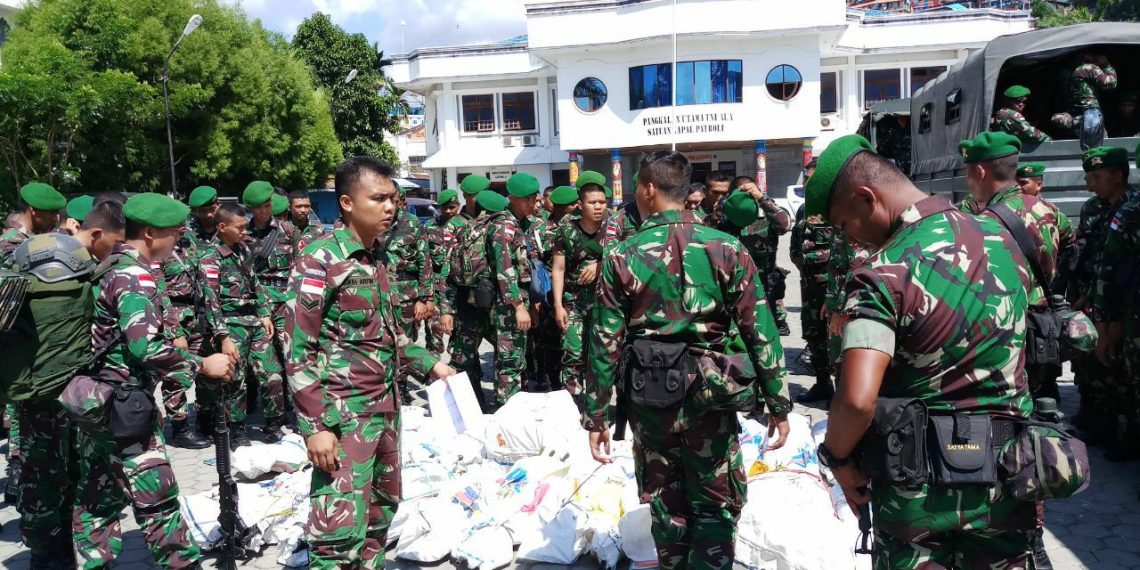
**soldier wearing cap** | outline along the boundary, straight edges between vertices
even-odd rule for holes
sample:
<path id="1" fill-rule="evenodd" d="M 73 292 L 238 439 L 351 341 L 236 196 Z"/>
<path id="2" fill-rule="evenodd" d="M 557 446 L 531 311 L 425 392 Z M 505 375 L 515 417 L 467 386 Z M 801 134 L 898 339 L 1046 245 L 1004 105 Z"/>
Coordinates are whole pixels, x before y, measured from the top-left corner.
<path id="1" fill-rule="evenodd" d="M 258 344 L 252 348 L 253 354 L 264 353 L 263 370 L 264 378 L 255 378 L 254 386 L 262 386 L 263 410 L 266 421 L 264 432 L 268 439 L 277 440 L 282 436 L 281 429 L 285 423 L 285 395 L 284 384 L 281 376 L 282 366 L 281 354 L 285 343 L 283 336 L 284 324 L 284 305 L 287 298 L 288 279 L 297 253 L 307 245 L 291 222 L 278 220 L 273 217 L 273 197 L 275 193 L 273 186 L 267 182 L 258 180 L 248 184 L 242 195 L 242 201 L 252 215 L 246 234 L 248 244 L 252 253 L 252 267 L 269 298 L 272 323 L 268 331 L 270 343 L 263 351 Z"/>
<path id="2" fill-rule="evenodd" d="M 325 236 L 326 232 L 324 227 L 318 220 L 314 224 L 312 213 L 312 204 L 308 190 L 298 189 L 288 193 L 288 206 L 290 214 L 290 221 L 298 231 L 298 238 L 310 243 L 316 239 Z"/>
<path id="3" fill-rule="evenodd" d="M 94 350 L 99 351 L 110 345 L 97 373 L 98 380 L 117 386 L 133 386 L 152 394 L 158 381 L 171 377 L 188 389 L 195 374 L 225 381 L 234 373 L 234 361 L 224 353 L 203 358 L 173 346 L 166 338 L 156 278 L 150 267 L 152 261 L 162 261 L 173 249 L 189 211 L 186 206 L 162 194 L 144 193 L 129 198 L 123 212 L 127 222 L 126 241 L 116 246 L 114 267 L 103 276 L 95 305 L 93 330 Z M 201 552 L 180 512 L 177 484 L 165 450 L 161 414 L 155 409 L 149 432 L 137 438 L 117 439 L 105 430 L 79 430 L 80 469 L 79 512 L 75 525 L 75 545 L 82 568 L 106 567 L 117 557 L 121 542 L 118 519 L 124 505 L 130 504 L 156 563 L 167 568 L 197 568 Z"/>
<path id="4" fill-rule="evenodd" d="M 1001 106 L 995 113 L 992 121 L 991 130 L 1005 132 L 1015 136 L 1024 143 L 1039 143 L 1051 141 L 1051 137 L 1030 124 L 1023 115 L 1027 102 L 1028 97 L 1031 93 L 1029 89 L 1020 85 L 1015 85 L 1006 89 L 1003 93 L 1003 102 Z"/>
<path id="5" fill-rule="evenodd" d="M 764 281 L 770 307 L 773 311 L 781 336 L 790 334 L 784 302 L 784 282 L 787 271 L 777 266 L 777 257 L 779 236 L 787 233 L 791 227 L 791 218 L 766 192 L 761 190 L 752 178 L 745 176 L 734 178 L 730 185 L 730 191 L 742 190 L 756 201 L 761 213 L 754 222 L 740 232 L 740 239 L 753 258 Z"/>
<path id="6" fill-rule="evenodd" d="M 431 253 L 429 249 L 428 232 L 419 221 L 406 207 L 406 189 L 400 188 L 397 195 L 397 211 L 392 227 L 386 232 L 382 241 L 385 261 L 398 309 L 397 315 L 403 330 L 414 333 L 418 325 L 436 312 L 434 300 L 435 283 Z M 412 385 L 407 381 L 412 380 L 418 384 L 422 384 L 423 377 L 405 364 L 398 375 L 404 405 L 413 403 Z M 415 386 L 415 392 L 422 392 L 422 386 Z M 420 393 L 420 397 L 426 400 L 426 394 Z"/>
<path id="7" fill-rule="evenodd" d="M 551 214 L 549 219 L 555 228 L 569 216 L 573 214 L 578 206 L 579 198 L 579 194 L 578 190 L 571 186 L 559 186 L 552 191 L 549 198 L 552 206 Z"/>
<path id="8" fill-rule="evenodd" d="M 473 219 L 478 215 L 476 198 L 480 193 L 489 189 L 491 184 L 490 180 L 484 176 L 471 174 L 465 177 L 460 184 L 460 188 L 465 202 L 462 211 L 460 215 L 467 220 Z"/>
<path id="9" fill-rule="evenodd" d="M 463 216 L 459 215 L 460 209 L 459 193 L 451 189 L 444 189 L 437 198 L 437 204 L 439 208 L 439 215 L 428 229 L 429 250 L 431 258 L 434 279 L 433 296 L 437 310 L 428 320 L 425 327 L 426 346 L 431 351 L 441 355 L 444 351 L 443 338 L 452 334 L 451 330 L 444 331 L 441 326 L 440 315 L 450 312 L 446 307 L 446 286 L 449 269 L 449 257 L 455 245 L 459 230 L 468 222 Z"/>
<path id="10" fill-rule="evenodd" d="M 94 201 L 94 197 L 90 195 L 82 195 L 68 201 L 65 211 L 67 216 L 60 228 L 72 236 L 78 231 L 83 221 L 87 214 L 92 208 Z"/>
<path id="11" fill-rule="evenodd" d="M 1044 164 L 1040 162 L 1028 162 L 1019 164 L 1016 175 L 1018 184 L 1023 194 L 1030 196 L 1038 196 L 1044 188 L 1044 176 L 1046 168 Z"/>
<path id="12" fill-rule="evenodd" d="M 1130 169 L 1126 149 L 1113 147 L 1096 147 L 1085 152 L 1082 161 L 1087 189 L 1093 194 L 1082 206 L 1078 225 L 1075 232 L 1075 246 L 1069 262 L 1062 267 L 1068 272 L 1067 296 L 1075 310 L 1082 311 L 1094 316 L 1092 303 L 1096 290 L 1097 275 L 1104 252 L 1108 232 L 1117 210 L 1135 190 L 1127 183 Z M 1074 381 L 1080 395 L 1080 410 L 1073 420 L 1074 424 L 1082 430 L 1082 438 L 1088 443 L 1115 443 L 1119 415 L 1130 416 L 1135 410 L 1126 406 L 1129 382 L 1121 359 L 1114 359 L 1110 366 L 1103 365 L 1094 354 L 1080 353 L 1073 360 Z"/>
<path id="13" fill-rule="evenodd" d="M 962 141 L 959 146 L 967 172 L 967 184 L 972 196 L 959 206 L 962 211 L 998 219 L 996 208 L 1003 207 L 1013 211 L 1033 240 L 1035 251 L 1027 252 L 1039 266 L 1047 283 L 1038 283 L 1036 277 L 1029 293 L 1030 306 L 1039 312 L 1050 309 L 1050 300 L 1045 290 L 1051 291 L 1057 276 L 1058 261 L 1073 244 L 1074 234 L 1070 221 L 1056 206 L 1036 197 L 1023 194 L 1016 181 L 1016 175 L 1021 142 L 1016 136 L 1000 132 L 984 132 L 971 140 Z M 1059 390 L 1056 383 L 1061 371 L 1061 362 L 1043 362 L 1027 361 L 1026 370 L 1028 374 L 1030 392 L 1035 397 L 1045 396 L 1060 400 Z"/>
<path id="14" fill-rule="evenodd" d="M 539 224 L 534 217 L 540 185 L 534 176 L 524 173 L 516 173 L 507 180 L 509 214 L 493 223 L 490 232 L 490 254 L 495 271 L 497 284 L 496 304 L 492 311 L 493 326 L 500 337 L 510 337 L 506 347 L 500 347 L 496 354 L 498 377 L 496 385 L 496 404 L 501 407 L 509 398 L 522 389 L 530 331 L 537 322 L 537 311 L 533 311 L 529 295 L 531 258 L 538 260 L 541 253 L 532 233 Z M 498 368 L 500 358 L 504 361 L 502 368 Z M 514 281 L 515 288 L 511 288 L 510 280 Z M 516 287 L 519 297 L 514 294 Z"/>
<path id="15" fill-rule="evenodd" d="M 188 245 L 200 247 L 211 241 L 216 230 L 215 216 L 218 208 L 218 191 L 211 186 L 199 186 L 190 193 L 187 204 L 191 207 L 192 216 L 187 223 L 187 231 L 183 237 L 183 250 L 192 249 Z"/>
<path id="16" fill-rule="evenodd" d="M 289 208 L 289 200 L 285 195 L 279 192 L 275 192 L 271 198 L 272 206 L 272 215 L 277 222 L 287 222 L 291 223 L 291 217 L 288 212 Z M 301 235 L 298 230 L 295 235 Z"/>
<path id="17" fill-rule="evenodd" d="M 871 502 L 874 530 L 874 565 L 881 568 L 908 569 L 929 567 L 1028 568 L 1035 521 L 1035 504 L 1008 497 L 998 485 L 947 486 L 927 481 L 908 489 L 883 481 L 869 481 L 850 457 L 871 424 L 879 398 L 918 398 L 926 404 L 931 415 L 960 414 L 1018 419 L 1028 418 L 1033 408 L 1024 379 L 1021 354 L 1031 281 L 1025 261 L 1011 235 L 995 220 L 958 211 L 944 196 L 928 196 L 859 135 L 849 135 L 835 140 L 819 157 L 818 168 L 806 186 L 806 215 L 820 215 L 852 240 L 877 251 L 847 282 L 841 381 L 832 400 L 827 433 L 818 455 L 840 484 L 851 508 Z"/>
<path id="18" fill-rule="evenodd" d="M 1105 366 L 1123 366 L 1127 381 L 1117 387 L 1121 410 L 1126 415 L 1127 427 L 1118 445 L 1105 456 L 1111 461 L 1129 461 L 1140 458 L 1140 290 L 1140 262 L 1140 192 L 1133 191 L 1127 193 L 1117 206 L 1108 227 L 1102 254 L 1097 269 L 1097 276 L 1092 305 L 1092 317 L 1099 333 L 1096 355 Z"/>
<path id="19" fill-rule="evenodd" d="M 24 207 L 17 219 L 18 226 L 7 229 L 0 237 L 0 267 L 9 267 L 11 263 L 11 255 L 20 244 L 30 236 L 50 232 L 58 226 L 60 219 L 60 211 L 66 207 L 67 201 L 65 197 L 48 184 L 34 182 L 25 185 L 19 189 L 20 200 Z"/>

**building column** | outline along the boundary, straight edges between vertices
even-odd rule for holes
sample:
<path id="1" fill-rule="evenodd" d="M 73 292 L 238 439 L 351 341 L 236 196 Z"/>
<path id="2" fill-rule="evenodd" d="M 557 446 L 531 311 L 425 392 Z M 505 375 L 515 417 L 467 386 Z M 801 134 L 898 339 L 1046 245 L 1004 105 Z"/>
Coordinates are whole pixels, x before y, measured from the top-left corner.
<path id="1" fill-rule="evenodd" d="M 444 175 L 446 183 L 445 186 L 448 188 L 452 188 L 458 190 L 459 184 L 457 173 L 457 168 L 449 167 L 444 170 Z"/>
<path id="2" fill-rule="evenodd" d="M 802 142 L 802 166 L 805 167 L 810 163 L 813 157 L 813 138 L 804 138 Z"/>
<path id="3" fill-rule="evenodd" d="M 611 149 L 612 179 L 612 189 L 614 197 L 624 197 L 622 187 L 622 162 L 621 149 Z"/>
<path id="4" fill-rule="evenodd" d="M 568 151 L 569 159 L 569 181 L 570 185 L 576 185 L 577 180 L 580 172 L 580 161 L 581 159 L 579 153 L 575 151 Z"/>
<path id="5" fill-rule="evenodd" d="M 756 140 L 755 145 L 756 175 L 756 185 L 762 193 L 767 193 L 766 166 L 766 141 L 762 140 Z"/>

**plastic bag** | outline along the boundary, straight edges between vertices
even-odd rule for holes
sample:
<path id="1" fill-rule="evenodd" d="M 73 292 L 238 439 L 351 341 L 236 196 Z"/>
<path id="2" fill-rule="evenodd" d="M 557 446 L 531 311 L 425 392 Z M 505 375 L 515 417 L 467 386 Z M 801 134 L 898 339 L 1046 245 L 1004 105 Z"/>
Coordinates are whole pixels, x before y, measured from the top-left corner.
<path id="1" fill-rule="evenodd" d="M 651 532 L 651 514 L 649 505 L 641 505 L 631 510 L 621 519 L 618 527 L 622 540 L 622 550 L 631 561 L 631 567 L 643 568 L 657 566 L 657 555 L 654 541 Z"/>
<path id="2" fill-rule="evenodd" d="M 501 526 L 487 526 L 471 530 L 458 546 L 450 553 L 455 564 L 464 564 L 472 570 L 496 570 L 511 564 L 513 557 L 513 544 L 509 532 Z"/>
<path id="3" fill-rule="evenodd" d="M 520 546 L 518 552 L 518 559 L 533 562 L 543 562 L 568 565 L 576 561 L 586 547 L 587 515 L 573 506 L 566 506 L 540 528 L 540 532 L 527 537 Z"/>
<path id="4" fill-rule="evenodd" d="M 395 554 L 400 559 L 417 562 L 430 563 L 438 562 L 448 556 L 452 550 L 458 546 L 463 538 L 467 520 L 461 507 L 445 497 L 433 497 L 415 503 L 415 508 L 403 522 Z"/>
<path id="5" fill-rule="evenodd" d="M 231 458 L 233 469 L 244 478 L 253 479 L 269 472 L 291 473 L 297 470 L 308 461 L 307 450 L 304 439 L 298 434 L 289 433 L 281 440 L 273 444 L 266 444 L 259 442 L 255 442 L 250 446 L 239 447 L 233 453 Z"/>

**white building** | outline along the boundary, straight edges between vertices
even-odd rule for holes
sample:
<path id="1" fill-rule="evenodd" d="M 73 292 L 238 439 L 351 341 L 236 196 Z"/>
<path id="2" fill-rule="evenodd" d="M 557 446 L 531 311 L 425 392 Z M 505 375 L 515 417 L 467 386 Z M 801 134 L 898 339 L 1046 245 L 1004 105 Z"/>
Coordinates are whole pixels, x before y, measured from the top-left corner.
<path id="1" fill-rule="evenodd" d="M 996 36 L 1028 30 L 1033 24 L 1027 11 L 972 9 L 919 14 L 892 14 L 849 10 L 843 0 L 526 0 L 528 36 L 494 44 L 420 49 L 396 58 L 390 73 L 401 87 L 425 97 L 426 159 L 422 166 L 432 173 L 432 189 L 456 186 L 467 174 L 478 173 L 503 182 L 512 172 L 530 172 L 545 185 L 569 184 L 574 169 L 591 169 L 610 174 L 625 194 L 642 153 L 677 146 L 694 164 L 694 179 L 713 169 L 764 179 L 774 195 L 781 196 L 786 185 L 795 183 L 807 152 L 819 150 L 837 136 L 854 132 L 872 102 L 904 97 Z"/>
<path id="2" fill-rule="evenodd" d="M 15 24 L 15 16 L 21 9 L 23 0 L 0 0 L 0 49 L 2 49 L 10 30 Z"/>

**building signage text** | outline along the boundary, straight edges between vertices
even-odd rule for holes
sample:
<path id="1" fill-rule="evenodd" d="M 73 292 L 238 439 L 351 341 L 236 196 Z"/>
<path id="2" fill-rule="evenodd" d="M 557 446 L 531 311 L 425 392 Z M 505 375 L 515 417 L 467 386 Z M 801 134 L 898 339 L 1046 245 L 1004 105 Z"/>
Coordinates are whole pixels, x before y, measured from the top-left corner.
<path id="1" fill-rule="evenodd" d="M 733 113 L 723 112 L 725 113 L 682 113 L 675 116 L 670 115 L 642 117 L 642 123 L 648 136 L 657 136 L 714 133 L 725 133 L 727 124 L 733 120 Z"/>

